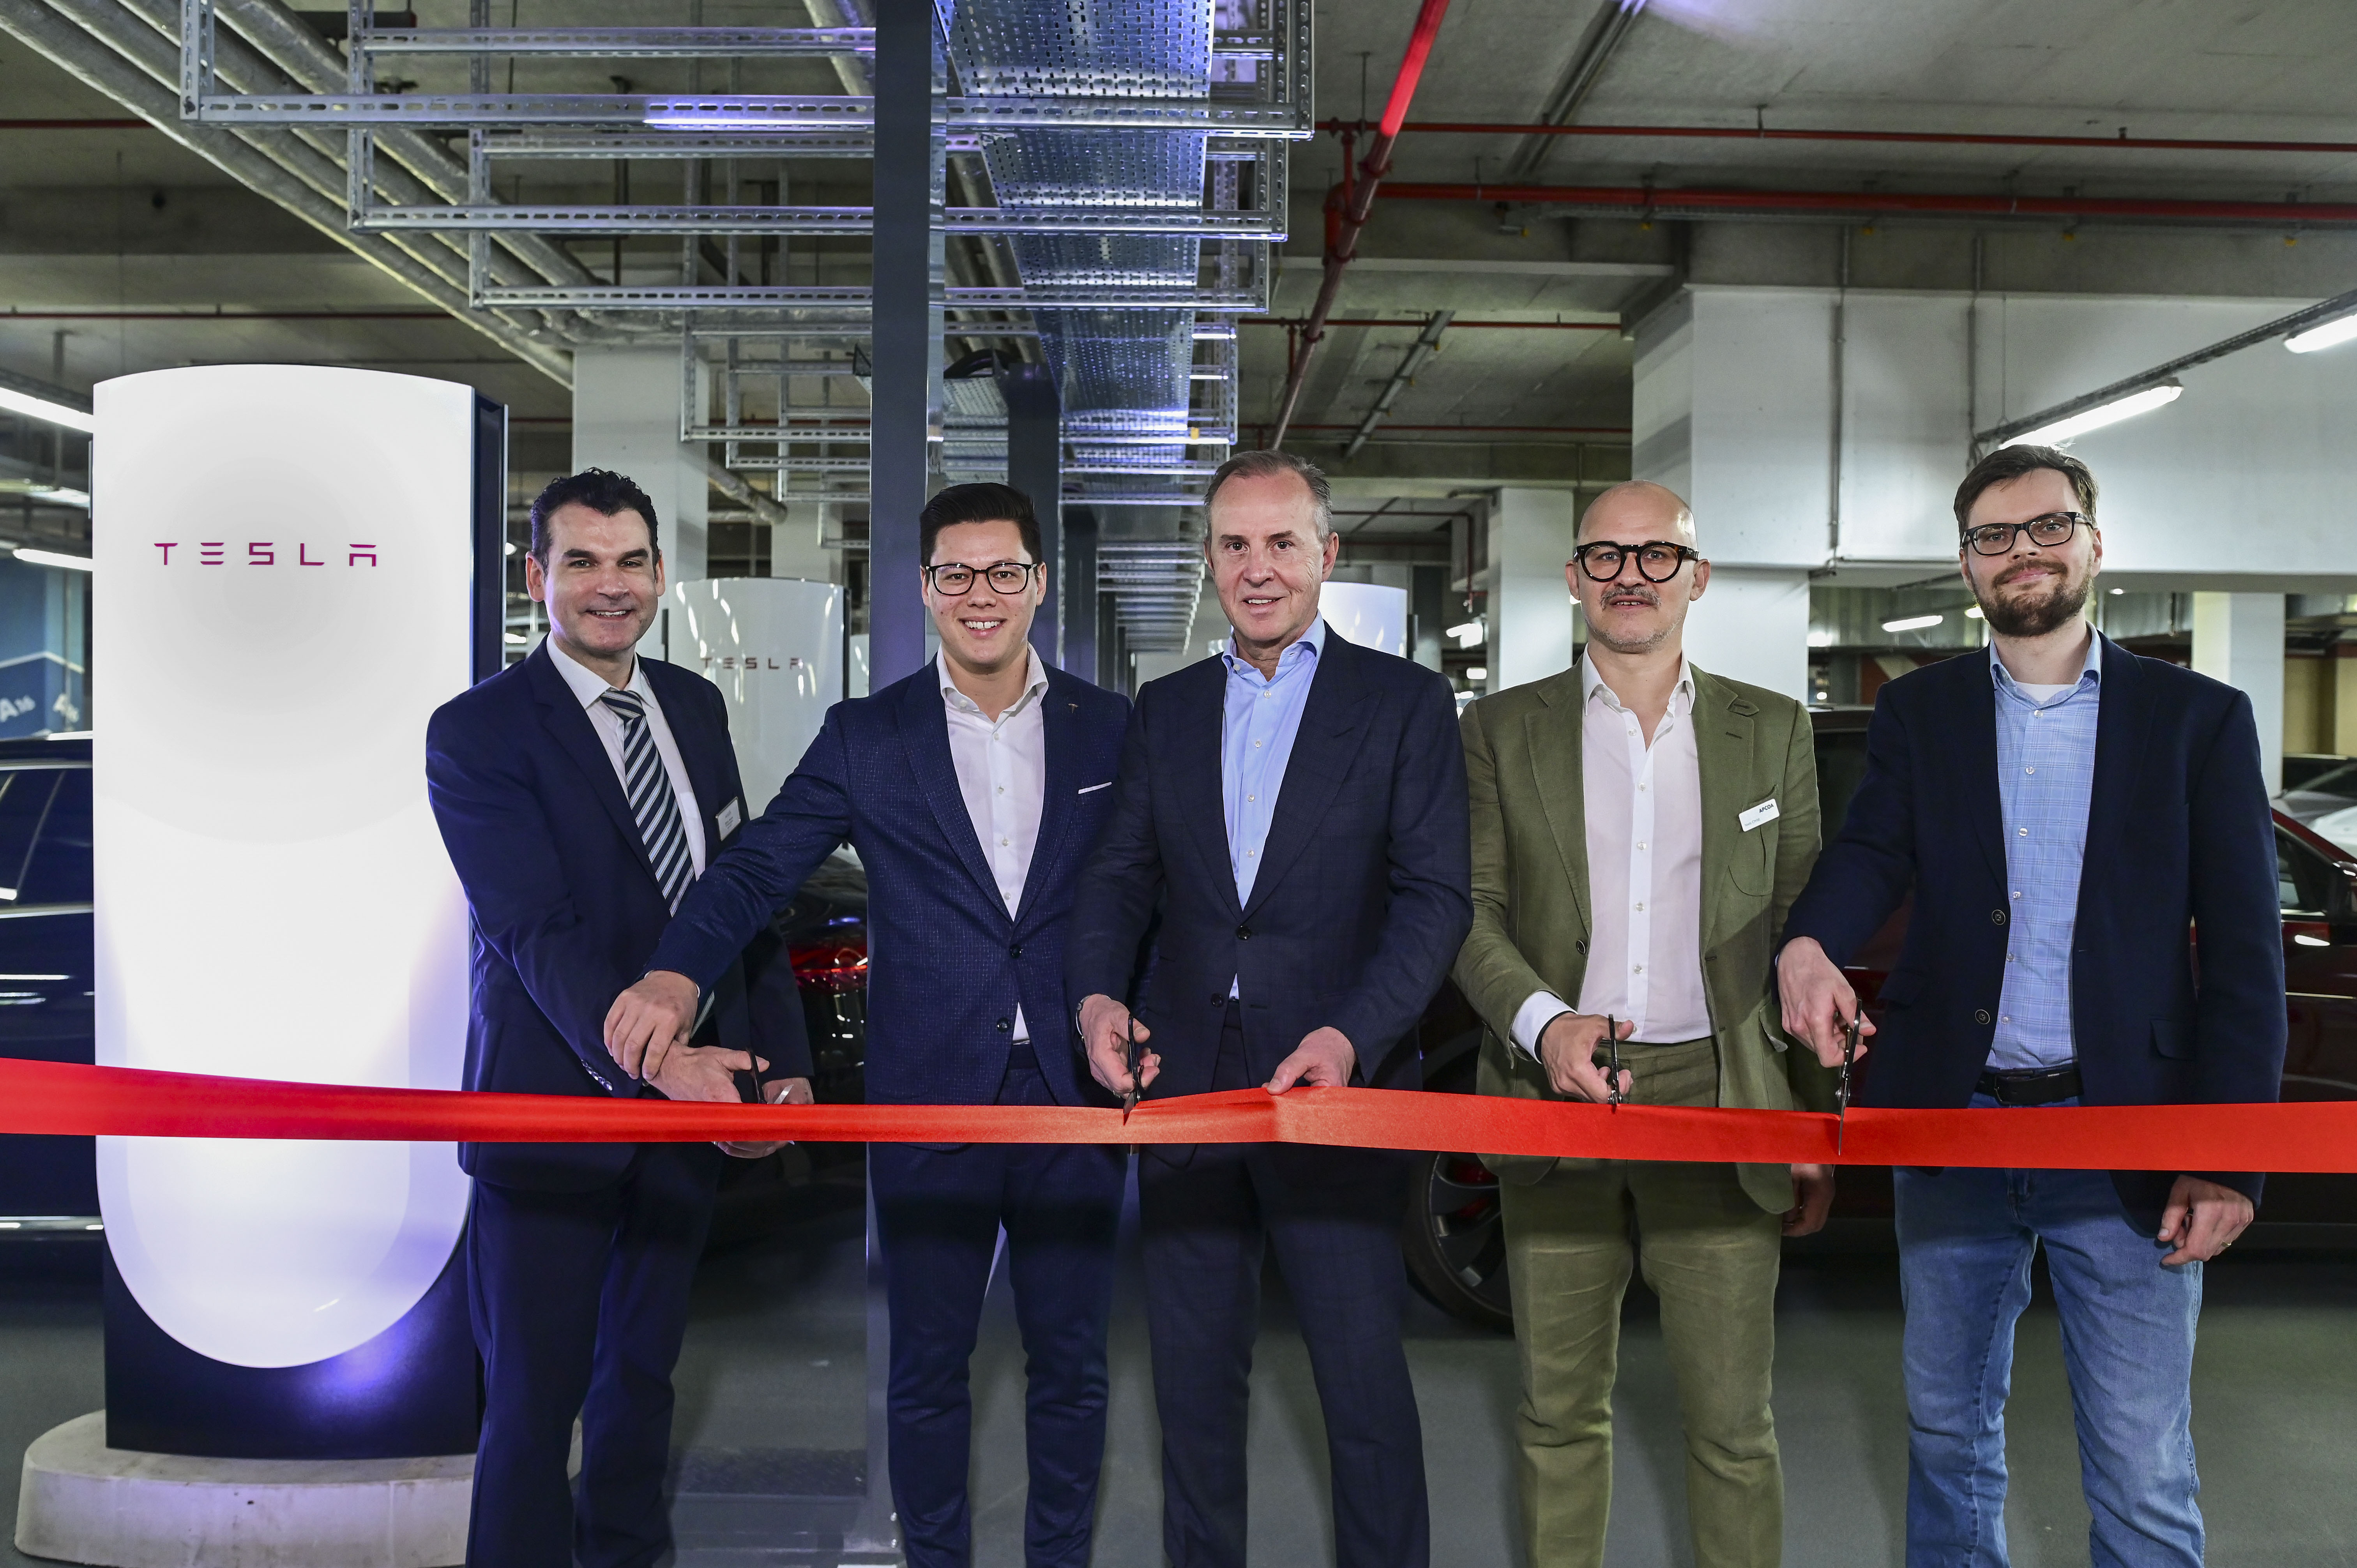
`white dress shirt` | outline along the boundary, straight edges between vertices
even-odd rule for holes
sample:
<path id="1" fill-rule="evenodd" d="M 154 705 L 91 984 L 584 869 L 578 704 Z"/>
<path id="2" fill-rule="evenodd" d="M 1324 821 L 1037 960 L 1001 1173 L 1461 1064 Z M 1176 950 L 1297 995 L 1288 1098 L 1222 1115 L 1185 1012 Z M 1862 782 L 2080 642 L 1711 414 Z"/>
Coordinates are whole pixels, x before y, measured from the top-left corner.
<path id="1" fill-rule="evenodd" d="M 630 678 L 622 687 L 641 700 L 650 734 L 671 784 L 679 811 L 694 875 L 700 877 L 707 863 L 703 815 L 677 746 L 660 703 L 646 679 L 643 663 L 633 655 Z M 623 721 L 601 698 L 611 687 L 606 678 L 576 660 L 553 636 L 544 639 L 552 664 L 584 707 L 628 799 L 629 786 L 625 763 Z"/>
<path id="2" fill-rule="evenodd" d="M 1042 702 L 1049 684 L 1045 668 L 1035 649 L 1028 650 L 1025 692 L 994 721 L 955 686 L 943 660 L 936 660 L 952 760 L 969 816 L 1010 917 L 1018 910 L 1045 805 L 1046 768 Z M 1028 1024 L 1018 1004 L 1012 1028 L 1015 1041 L 1028 1040 Z"/>
<path id="3" fill-rule="evenodd" d="M 1582 776 L 1592 932 L 1577 1011 L 1591 1015 L 1608 1014 L 1633 1024 L 1632 1040 L 1668 1044 L 1700 1038 L 1712 1033 L 1704 988 L 1700 948 L 1702 822 L 1691 667 L 1683 660 L 1666 713 L 1648 746 L 1641 724 L 1603 681 L 1591 660 L 1583 654 Z M 1568 1006 L 1550 992 L 1535 992 L 1518 1011 L 1512 1029 L 1514 1043 L 1535 1056 L 1543 1028 Z"/>

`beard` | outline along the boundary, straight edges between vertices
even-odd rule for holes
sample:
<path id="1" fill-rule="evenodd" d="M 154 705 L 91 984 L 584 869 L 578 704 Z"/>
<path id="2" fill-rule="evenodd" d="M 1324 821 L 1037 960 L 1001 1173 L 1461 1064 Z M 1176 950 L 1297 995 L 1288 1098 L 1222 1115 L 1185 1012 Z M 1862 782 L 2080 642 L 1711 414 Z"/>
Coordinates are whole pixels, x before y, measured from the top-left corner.
<path id="1" fill-rule="evenodd" d="M 1617 653 L 1633 655 L 1650 651 L 1661 646 L 1667 639 L 1674 628 L 1667 624 L 1657 626 L 1651 633 L 1631 638 L 1614 636 L 1595 619 L 1588 620 L 1587 632 L 1589 639 Z M 1659 590 L 1649 590 L 1643 595 L 1650 608 L 1660 608 Z"/>
<path id="2" fill-rule="evenodd" d="M 2082 616 L 2094 580 L 2091 573 L 2080 577 L 2064 577 L 2044 593 L 2002 597 L 1997 594 L 2002 579 L 1985 596 L 1975 593 L 1986 623 L 1993 632 L 2008 637 L 2026 638 L 2044 635 Z"/>

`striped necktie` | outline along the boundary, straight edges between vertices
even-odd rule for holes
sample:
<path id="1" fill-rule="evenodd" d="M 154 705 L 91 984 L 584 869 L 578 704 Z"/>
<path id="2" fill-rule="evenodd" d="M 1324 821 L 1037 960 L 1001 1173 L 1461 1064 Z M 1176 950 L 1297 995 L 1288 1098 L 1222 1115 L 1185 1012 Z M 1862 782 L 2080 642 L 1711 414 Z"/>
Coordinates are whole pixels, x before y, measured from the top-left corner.
<path id="1" fill-rule="evenodd" d="M 620 719 L 623 729 L 624 778 L 627 796 L 654 873 L 668 907 L 675 912 L 693 875 L 693 864 L 675 795 L 668 772 L 653 742 L 641 696 L 628 690 L 613 689 L 601 693 L 600 700 Z"/>

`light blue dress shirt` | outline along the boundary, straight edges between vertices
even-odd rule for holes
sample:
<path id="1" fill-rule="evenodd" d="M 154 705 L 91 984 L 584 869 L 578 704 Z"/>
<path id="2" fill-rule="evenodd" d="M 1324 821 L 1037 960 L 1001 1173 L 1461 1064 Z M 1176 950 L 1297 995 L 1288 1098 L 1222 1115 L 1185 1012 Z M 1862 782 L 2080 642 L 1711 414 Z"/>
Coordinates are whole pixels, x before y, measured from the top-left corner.
<path id="1" fill-rule="evenodd" d="M 1227 666 L 1222 746 L 1222 774 L 1226 830 L 1239 906 L 1248 903 L 1265 849 L 1273 814 L 1328 630 L 1321 617 L 1297 639 L 1280 653 L 1273 678 L 1264 678 L 1258 670 L 1236 653 L 1232 636 L 1220 656 Z"/>
<path id="2" fill-rule="evenodd" d="M 2044 700 L 2016 682 L 1991 648 L 1989 660 L 1996 693 L 1996 736 L 2007 882 L 2007 961 L 1989 1066 L 1997 1070 L 2043 1069 L 2067 1065 L 2075 1058 L 2072 1008 L 2072 957 L 2097 741 L 2101 682 L 2100 638 L 2091 635 L 2084 663 L 2076 682 Z"/>

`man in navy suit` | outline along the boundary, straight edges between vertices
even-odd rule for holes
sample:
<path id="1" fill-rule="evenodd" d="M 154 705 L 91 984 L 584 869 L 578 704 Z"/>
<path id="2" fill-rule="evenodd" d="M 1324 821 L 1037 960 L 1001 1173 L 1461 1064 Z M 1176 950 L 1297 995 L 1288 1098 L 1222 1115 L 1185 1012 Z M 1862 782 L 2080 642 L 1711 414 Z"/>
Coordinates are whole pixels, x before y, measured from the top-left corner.
<path id="1" fill-rule="evenodd" d="M 663 580 L 653 505 L 628 478 L 594 469 L 554 481 L 533 503 L 526 585 L 550 610 L 551 634 L 528 658 L 443 705 L 428 725 L 427 773 L 432 807 L 470 905 L 473 965 L 467 1087 L 528 1093 L 737 1101 L 737 1073 L 767 1074 L 776 1097 L 809 1098 L 807 1045 L 790 965 L 771 963 L 749 993 L 733 961 L 705 1027 L 643 1075 L 619 1072 L 603 1049 L 602 1023 L 612 992 L 633 978 L 685 888 L 741 828 L 744 805 L 720 692 L 702 677 L 633 653 L 659 604 Z M 468 1238 L 471 1305 L 484 1373 L 484 1410 L 473 1491 L 468 1563 L 491 1568 L 633 1568 L 656 1561 L 671 1544 L 662 1494 L 673 1404 L 670 1378 L 684 1336 L 689 1285 L 709 1220 L 722 1156 L 709 1144 L 481 1144 L 461 1146 L 461 1163 L 476 1179 Z M 583 1423 L 578 1505 L 565 1474 L 575 1414 Z"/>
<path id="2" fill-rule="evenodd" d="M 2094 478 L 2083 462 L 2054 449 L 2019 445 L 1996 451 L 1971 469 L 1955 496 L 1962 572 L 1991 630 L 1991 650 L 1925 667 L 1882 688 L 1868 734 L 1868 766 L 1842 827 L 1788 918 L 1777 971 L 1786 1027 L 1832 1066 L 1857 1000 L 1839 970 L 1912 890 L 1905 950 L 1879 992 L 1887 1011 L 1861 1103 L 1946 1108 L 2274 1101 L 2287 1034 L 2275 840 L 2251 703 L 2242 693 L 2172 664 L 2136 655 L 2093 630 L 2083 615 L 2102 560 Z M 1901 1169 L 1894 1173 L 1910 1434 L 1908 1562 L 1998 1568 L 2006 1562 L 2004 1416 L 2016 1321 L 2029 1297 L 2032 1256 L 2044 1245 L 2061 1317 L 2095 1563 L 2188 1565 L 2201 1563 L 2204 1539 L 2190 1428 L 2190 1374 L 2204 1269 L 2254 1218 L 2260 1175 L 2171 1170 L 2146 1171 Z"/>
<path id="3" fill-rule="evenodd" d="M 1421 1087 L 1415 1026 L 1471 925 L 1467 780 L 1450 689 L 1437 673 L 1346 641 L 1318 618 L 1318 593 L 1339 553 L 1323 474 L 1285 453 L 1251 452 L 1223 464 L 1208 490 L 1209 564 L 1234 636 L 1224 651 L 1144 687 L 1124 746 L 1112 819 L 1076 897 L 1067 974 L 1093 1074 L 1114 1092 L 1133 1087 L 1124 1054 L 1141 945 L 1161 908 L 1135 1019 L 1136 1038 L 1152 1041 L 1136 1079 L 1172 1095 L 1264 1086 Z M 1408 1156 L 1385 1151 L 1268 1145 L 1149 1146 L 1138 1175 L 1156 1391 L 1164 1443 L 1164 1551 L 1175 1568 L 1242 1568 L 1245 1557 L 1247 1384 L 1264 1245 L 1273 1245 L 1298 1313 L 1326 1417 L 1339 1562 L 1347 1568 L 1424 1564 L 1429 1553 L 1419 1419 L 1400 1337 L 1405 1285 L 1399 1244 Z"/>
<path id="4" fill-rule="evenodd" d="M 637 984 L 613 1003 L 608 1047 L 625 1066 L 660 1057 L 744 940 L 841 843 L 854 845 L 868 876 L 870 961 L 866 1090 L 877 1104 L 1102 1104 L 1080 1063 L 1062 980 L 1065 931 L 1075 876 L 1106 814 L 1128 704 L 1124 698 L 1044 665 L 1027 638 L 1049 584 L 1029 500 L 1003 484 L 945 489 L 920 514 L 921 590 L 942 639 L 939 661 L 869 697 L 839 703 L 775 800 L 683 903 Z M 891 1315 L 888 1434 L 892 1489 L 910 1568 L 943 1568 L 970 1561 L 968 1367 L 1001 1228 L 1028 1369 L 1027 1562 L 1034 1568 L 1083 1568 L 1088 1562 L 1108 1398 L 1105 1345 L 1125 1157 L 1117 1146 L 874 1144 L 868 1157 Z"/>

